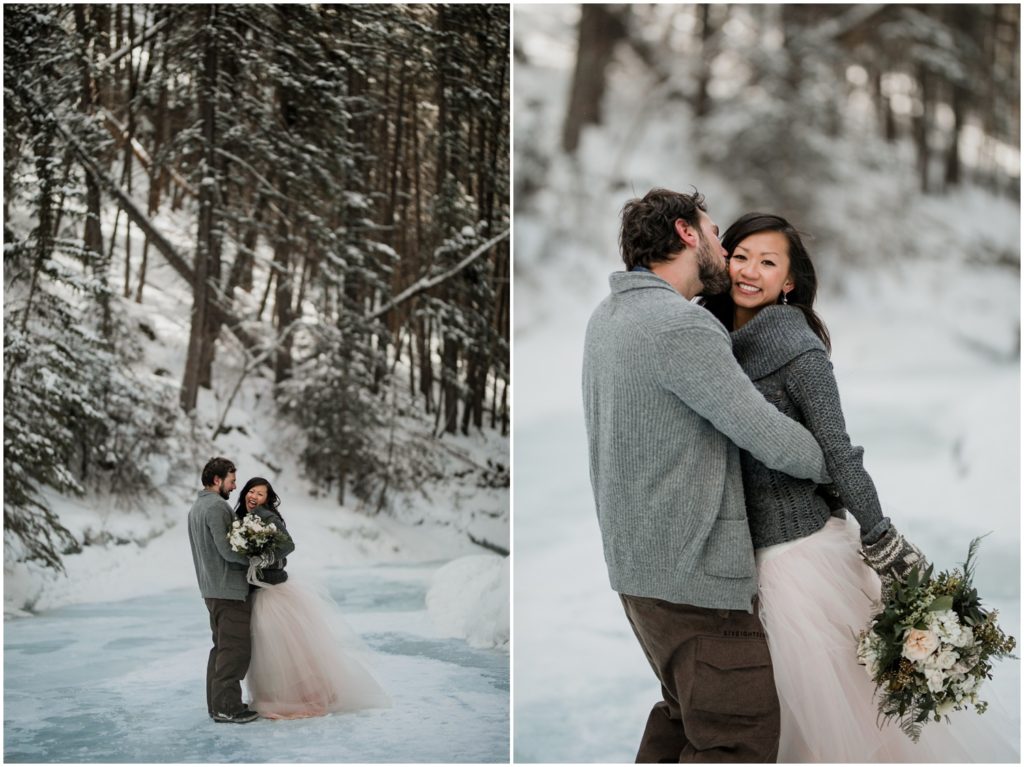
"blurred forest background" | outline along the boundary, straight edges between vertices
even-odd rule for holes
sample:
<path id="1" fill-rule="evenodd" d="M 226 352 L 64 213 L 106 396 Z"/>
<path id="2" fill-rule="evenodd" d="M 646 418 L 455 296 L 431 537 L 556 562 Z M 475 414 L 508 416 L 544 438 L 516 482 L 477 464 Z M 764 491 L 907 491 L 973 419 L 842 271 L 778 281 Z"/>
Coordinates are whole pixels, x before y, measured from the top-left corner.
<path id="1" fill-rule="evenodd" d="M 527 100 L 517 114 L 516 212 L 528 213 L 538 205 L 537 193 L 549 186 L 546 173 L 553 155 L 564 155 L 586 165 L 581 146 L 587 127 L 607 124 L 610 82 L 617 71 L 643 83 L 643 95 L 617 151 L 603 167 L 607 185 L 628 195 L 630 180 L 621 175 L 629 154 L 643 151 L 644 131 L 665 103 L 687 104 L 691 121 L 684 150 L 731 182 L 734 198 L 727 202 L 738 211 L 761 206 L 809 226 L 848 259 L 864 256 L 860 231 L 836 225 L 832 211 L 844 185 L 861 171 L 901 169 L 899 185 L 867 190 L 851 212 L 864 222 L 877 213 L 907 210 L 906 197 L 946 194 L 970 184 L 1019 201 L 1020 89 L 1020 5 L 736 5 L 585 5 L 579 6 L 572 79 L 560 110 L 558 142 L 541 140 Z M 524 36 L 516 38 L 516 62 L 530 63 L 533 52 Z M 537 51 L 534 63 L 547 57 Z"/>
<path id="2" fill-rule="evenodd" d="M 590 487 L 580 388 L 583 335 L 591 311 L 608 293 L 607 274 L 623 268 L 616 244 L 622 205 L 656 186 L 705 193 L 710 216 L 723 230 L 742 213 L 754 210 L 782 214 L 803 232 L 820 280 L 817 307 L 833 338 L 832 361 L 851 439 L 863 449 L 885 513 L 942 569 L 963 562 L 969 540 L 984 534 L 976 583 L 1008 632 L 1020 637 L 1020 5 L 585 4 L 514 7 L 515 315 L 516 762 L 629 762 L 659 688 L 609 586 Z M 1009 660 L 995 670 L 991 692 L 1019 719 L 1019 662 Z"/>
<path id="3" fill-rule="evenodd" d="M 87 541 L 68 531 L 42 493 L 45 488 L 71 496 L 91 491 L 138 498 L 170 478 L 194 488 L 200 467 L 226 433 L 252 433 L 252 421 L 266 415 L 280 434 L 297 427 L 298 466 L 319 491 L 361 503 L 371 513 L 386 509 L 391 495 L 439 474 L 430 457 L 456 449 L 443 445 L 452 435 L 495 434 L 498 456 L 507 451 L 509 420 L 509 11 L 494 5 L 5 5 L 4 9 L 4 535 L 16 558 L 33 558 L 55 567 Z M 507 493 L 509 463 L 463 452 L 462 473 Z M 257 411 L 239 406 L 256 391 Z"/>

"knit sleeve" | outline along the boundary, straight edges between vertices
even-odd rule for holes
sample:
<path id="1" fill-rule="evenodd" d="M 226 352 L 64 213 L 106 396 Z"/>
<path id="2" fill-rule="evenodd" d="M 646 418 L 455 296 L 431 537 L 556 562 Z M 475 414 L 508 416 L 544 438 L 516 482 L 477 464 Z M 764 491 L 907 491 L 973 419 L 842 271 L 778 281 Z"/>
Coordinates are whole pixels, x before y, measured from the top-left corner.
<path id="1" fill-rule="evenodd" d="M 804 415 L 804 420 L 823 450 L 828 471 L 832 478 L 834 489 L 845 506 L 854 516 L 860 525 L 862 538 L 871 539 L 878 537 L 879 531 L 888 527 L 888 519 L 883 516 L 875 485 L 863 465 L 863 448 L 852 444 L 847 431 L 831 362 L 824 351 L 812 350 L 797 357 L 789 363 L 786 369 L 786 386 L 788 393 Z"/>
<path id="2" fill-rule="evenodd" d="M 272 522 L 280 530 L 289 535 L 289 541 L 278 546 L 275 550 L 275 554 L 279 559 L 283 559 L 295 551 L 295 545 L 284 521 L 282 516 L 278 513 L 265 507 L 261 507 L 262 513 L 259 515 L 267 522 Z"/>
<path id="3" fill-rule="evenodd" d="M 769 467 L 797 477 L 827 482 L 821 450 L 809 432 L 799 424 L 783 415 L 760 394 L 734 358 L 728 336 L 723 330 L 694 326 L 680 332 L 660 332 L 657 338 L 657 366 L 661 384 L 740 447 Z"/>

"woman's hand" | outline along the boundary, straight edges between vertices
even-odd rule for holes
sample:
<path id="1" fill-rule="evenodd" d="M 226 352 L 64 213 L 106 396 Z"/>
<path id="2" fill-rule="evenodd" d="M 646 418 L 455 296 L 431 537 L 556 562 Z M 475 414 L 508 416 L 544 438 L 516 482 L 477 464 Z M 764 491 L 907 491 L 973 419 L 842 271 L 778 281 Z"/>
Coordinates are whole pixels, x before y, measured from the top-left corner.
<path id="1" fill-rule="evenodd" d="M 862 546 L 862 556 L 869 566 L 877 572 L 882 582 L 883 590 L 883 602 L 887 600 L 896 581 L 902 582 L 911 568 L 917 566 L 922 570 L 928 567 L 928 562 L 921 551 L 896 530 L 891 524 L 888 530 L 877 542 Z"/>

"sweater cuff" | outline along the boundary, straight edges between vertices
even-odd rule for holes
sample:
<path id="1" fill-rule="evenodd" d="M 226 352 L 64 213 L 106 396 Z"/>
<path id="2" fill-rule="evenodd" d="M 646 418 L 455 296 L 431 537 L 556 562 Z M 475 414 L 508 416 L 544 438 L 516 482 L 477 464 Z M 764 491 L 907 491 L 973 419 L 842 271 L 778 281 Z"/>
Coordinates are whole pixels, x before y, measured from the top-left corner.
<path id="1" fill-rule="evenodd" d="M 880 521 L 866 531 L 862 531 L 861 536 L 862 545 L 871 545 L 877 543 L 889 530 L 891 526 L 891 520 L 887 517 L 882 517 Z"/>

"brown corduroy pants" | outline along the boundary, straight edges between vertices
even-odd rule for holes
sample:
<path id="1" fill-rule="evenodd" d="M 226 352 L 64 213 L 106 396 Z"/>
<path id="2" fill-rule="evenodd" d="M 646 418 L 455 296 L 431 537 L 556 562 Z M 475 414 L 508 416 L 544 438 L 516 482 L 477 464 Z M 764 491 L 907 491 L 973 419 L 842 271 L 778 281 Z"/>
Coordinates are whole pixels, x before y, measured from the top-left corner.
<path id="1" fill-rule="evenodd" d="M 627 617 L 662 687 L 663 699 L 652 707 L 636 759 L 636 763 L 681 762 L 776 762 L 779 743 L 780 712 L 768 647 L 755 605 L 754 612 L 708 609 L 650 598 L 620 595 Z"/>
<path id="2" fill-rule="evenodd" d="M 246 600 L 237 600 L 208 598 L 204 600 L 209 611 L 213 645 L 209 655 L 206 684 L 208 711 L 212 717 L 214 713 L 223 714 L 235 714 L 246 708 L 242 702 L 241 683 L 248 670 L 251 654 L 250 620 L 252 603 L 252 594 Z"/>

